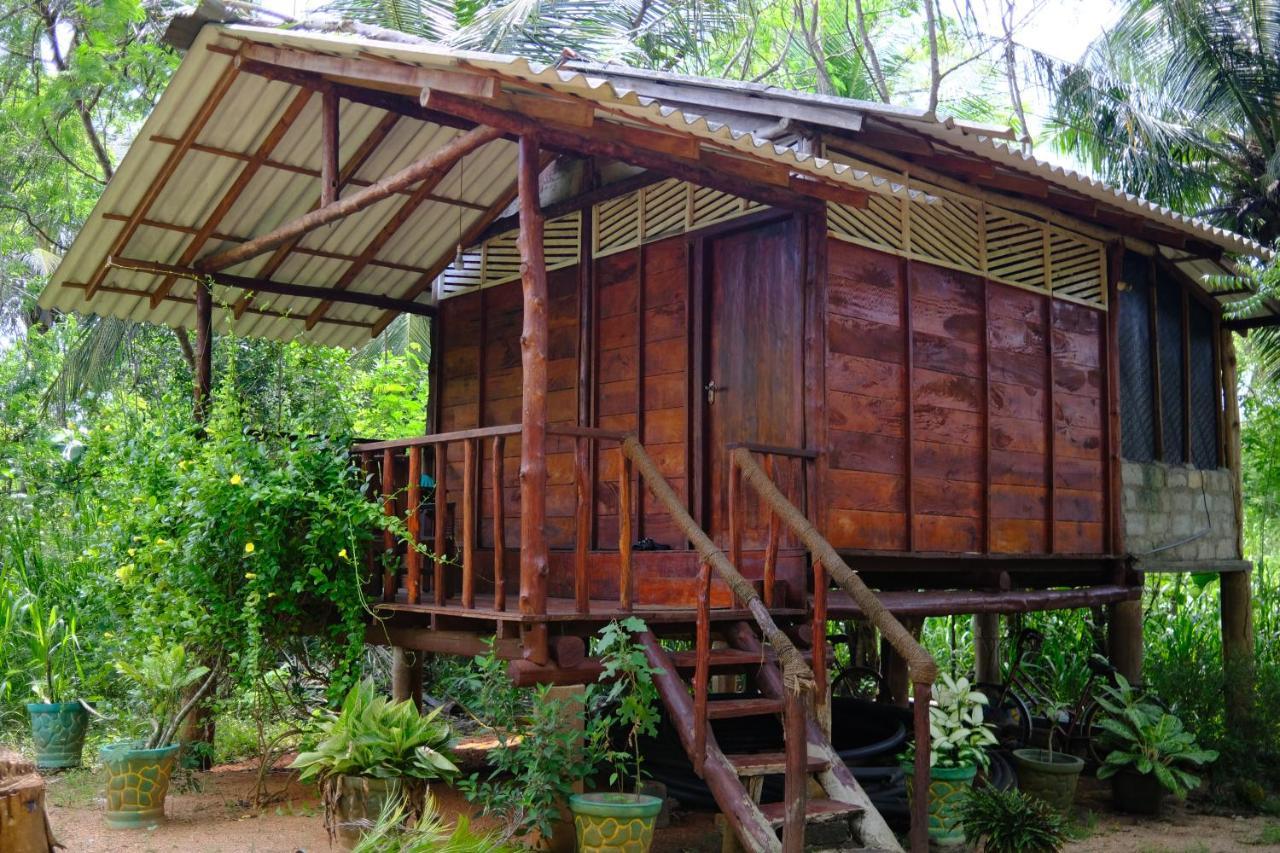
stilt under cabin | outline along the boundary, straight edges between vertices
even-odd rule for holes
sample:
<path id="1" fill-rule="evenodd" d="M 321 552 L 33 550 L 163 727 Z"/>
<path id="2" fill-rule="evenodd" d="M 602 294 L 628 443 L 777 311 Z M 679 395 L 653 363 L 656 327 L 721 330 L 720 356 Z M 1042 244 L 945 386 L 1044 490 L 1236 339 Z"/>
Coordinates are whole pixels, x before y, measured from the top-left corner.
<path id="1" fill-rule="evenodd" d="M 197 406 L 209 394 L 212 331 L 354 348 L 405 312 L 431 318 L 431 404 L 423 435 L 353 447 L 386 513 L 403 517 L 417 549 L 387 537 L 368 553 L 369 587 L 381 598 L 367 641 L 396 647 L 396 696 L 419 698 L 424 655 L 479 655 L 492 643 L 517 685 L 591 683 L 601 672 L 585 641 L 609 620 L 638 615 L 666 714 L 737 843 L 746 851 L 800 851 L 835 824 L 846 829 L 845 849 L 928 849 L 929 748 L 916 750 L 910 825 L 896 835 L 832 746 L 825 708 L 840 670 L 827 626 L 856 622 L 862 663 L 878 661 L 891 699 L 910 708 L 921 741 L 938 666 L 917 639 L 924 618 L 973 615 L 980 677 L 999 677 L 1001 616 L 1080 607 L 1108 613 L 1111 657 L 1125 675 L 1140 674 L 1142 581 L 1146 572 L 1222 572 L 1224 661 L 1234 672 L 1232 707 L 1248 705 L 1249 567 L 1241 552 L 1234 334 L 1280 322 L 1270 302 L 1210 289 L 1204 277 L 1230 272 L 1231 255 L 1270 259 L 1260 245 L 1023 155 L 1009 132 L 903 108 L 572 60 L 553 66 L 428 44 L 204 20 L 197 13 L 174 30 L 186 57 L 41 299 L 46 308 L 139 318 L 198 330 Z M 783 735 L 770 751 L 738 755 L 717 745 L 717 720 L 769 718 Z M 711 691 L 718 676 L 746 673 L 737 696 Z M 783 797 L 764 800 L 763 776 L 782 777 Z"/>

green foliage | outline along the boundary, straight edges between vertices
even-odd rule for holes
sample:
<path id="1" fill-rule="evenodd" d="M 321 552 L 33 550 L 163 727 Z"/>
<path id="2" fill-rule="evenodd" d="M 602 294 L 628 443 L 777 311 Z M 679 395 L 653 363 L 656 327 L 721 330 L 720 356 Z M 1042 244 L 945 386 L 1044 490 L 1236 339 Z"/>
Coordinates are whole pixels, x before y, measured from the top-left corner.
<path id="1" fill-rule="evenodd" d="M 206 678 L 205 690 L 217 675 L 208 667 L 188 664 L 185 646 L 178 644 L 166 646 L 157 638 L 153 638 L 149 650 L 137 657 L 138 649 L 132 649 L 129 658 L 117 660 L 115 665 L 117 672 L 128 680 L 135 711 L 134 721 L 149 723 L 150 731 L 145 740 L 145 748 L 152 749 L 170 744 L 182 720 L 194 706 L 194 702 L 185 698 L 186 690 Z"/>
<path id="2" fill-rule="evenodd" d="M 997 744 L 997 738 L 989 725 L 983 722 L 983 709 L 988 701 L 986 696 L 972 688 L 968 679 L 943 672 L 934 686 L 935 704 L 930 707 L 931 766 L 946 768 L 967 767 L 987 768 L 989 760 L 986 749 Z M 909 763 L 914 761 L 915 747 L 914 742 L 903 752 L 902 761 Z"/>
<path id="3" fill-rule="evenodd" d="M 474 831 L 465 816 L 459 816 L 455 825 L 450 829 L 440 815 L 433 799 L 428 798 L 422 813 L 411 828 L 406 825 L 407 811 L 403 805 L 391 801 L 372 828 L 365 831 L 351 853 L 515 853 L 517 848 L 505 843 L 498 836 Z"/>
<path id="4" fill-rule="evenodd" d="M 622 787 L 629 773 L 633 788 L 638 787 L 642 779 L 642 757 L 639 740 L 643 736 L 656 736 L 660 715 L 657 704 L 659 695 L 652 678 L 662 671 L 649 666 L 643 646 L 634 641 L 633 635 L 649 630 L 641 618 L 629 617 L 620 622 L 612 621 L 600 630 L 595 643 L 595 651 L 603 667 L 600 683 L 589 697 L 591 713 L 590 734 L 600 744 L 604 760 L 612 765 L 608 783 Z M 614 731 L 621 731 L 630 752 L 607 749 L 608 740 Z"/>
<path id="5" fill-rule="evenodd" d="M 338 714 L 325 714 L 318 727 L 318 741 L 313 749 L 300 753 L 290 767 L 300 770 L 301 781 L 324 780 L 344 775 L 361 776 L 383 779 L 402 778 L 424 780 L 447 778 L 458 771 L 447 752 L 452 743 L 452 734 L 447 724 L 439 718 L 441 708 L 422 716 L 411 700 L 394 702 L 379 694 L 372 683 L 366 679 L 350 689 Z"/>
<path id="6" fill-rule="evenodd" d="M 1117 675 L 1117 687 L 1105 687 L 1099 702 L 1109 714 L 1096 722 L 1105 732 L 1105 741 L 1110 750 L 1098 773 L 1098 779 L 1106 779 L 1125 769 L 1132 770 L 1144 775 L 1154 775 L 1166 789 L 1180 797 L 1199 786 L 1201 780 L 1187 769 L 1202 766 L 1218 759 L 1217 751 L 1201 749 L 1192 734 L 1184 729 L 1182 720 L 1153 704 L 1142 700 L 1139 693 L 1121 676 Z"/>
<path id="7" fill-rule="evenodd" d="M 32 675 L 31 690 L 39 702 L 56 703 L 70 700 L 77 674 L 76 663 L 77 639 L 74 620 L 69 623 L 61 616 L 56 605 L 45 609 L 37 596 L 27 593 L 14 603 L 24 618 L 21 633 L 26 642 Z"/>
<path id="8" fill-rule="evenodd" d="M 985 853 L 1055 853 L 1063 848 L 1067 840 L 1066 819 L 1043 801 L 1015 789 L 1003 791 L 989 785 L 972 788 L 961 805 L 959 815 L 966 842 L 974 845 L 981 844 Z"/>

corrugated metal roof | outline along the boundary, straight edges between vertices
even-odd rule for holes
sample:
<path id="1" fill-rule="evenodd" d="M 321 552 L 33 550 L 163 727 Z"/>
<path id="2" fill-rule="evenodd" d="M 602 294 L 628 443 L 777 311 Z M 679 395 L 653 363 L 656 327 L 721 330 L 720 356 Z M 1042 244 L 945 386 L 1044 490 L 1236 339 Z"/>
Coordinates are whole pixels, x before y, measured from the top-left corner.
<path id="1" fill-rule="evenodd" d="M 175 147 L 227 75 L 234 75 L 227 92 L 125 246 L 114 254 L 167 264 L 180 264 L 183 253 L 301 91 L 295 86 L 235 70 L 226 49 L 249 42 L 333 56 L 376 59 L 430 69 L 463 69 L 496 77 L 509 87 L 566 93 L 596 103 L 597 121 L 662 127 L 697 139 L 705 146 L 757 160 L 779 163 L 827 183 L 879 194 L 928 200 L 896 178 L 810 155 L 756 136 L 742 112 L 782 118 L 799 113 L 818 124 L 839 119 L 847 129 L 869 114 L 906 123 L 913 130 L 1007 166 L 1032 171 L 1049 181 L 1234 251 L 1264 257 L 1267 251 L 1251 241 L 1112 189 L 1085 177 L 1010 150 L 993 139 L 991 129 L 946 122 L 909 110 L 722 81 L 678 80 L 683 87 L 677 107 L 636 91 L 643 73 L 607 67 L 553 68 L 515 57 L 452 50 L 438 46 L 243 25 L 208 25 L 200 33 L 40 300 L 45 307 L 118 316 L 182 327 L 192 324 L 194 283 L 180 278 L 153 311 L 150 300 L 164 276 L 111 268 L 91 301 L 85 288 L 103 268 L 114 245 Z M 453 256 L 458 241 L 508 189 L 515 179 L 516 146 L 499 139 L 466 156 L 439 184 L 435 195 L 460 200 L 465 206 L 432 199 L 420 205 L 349 285 L 353 291 L 397 296 L 421 291 L 420 302 L 431 299 L 430 289 L 420 287 L 425 272 Z M 307 212 L 317 203 L 321 154 L 320 95 L 313 95 L 216 227 L 216 233 L 195 254 L 202 257 L 268 231 Z M 345 303 L 332 305 L 309 330 L 307 319 L 319 303 L 316 299 L 259 295 L 249 303 L 237 288 L 215 287 L 216 329 L 286 341 L 298 336 L 321 344 L 350 347 L 362 344 L 384 316 L 382 309 Z M 404 202 L 406 195 L 394 195 L 358 213 L 307 234 L 281 264 L 266 253 L 226 272 L 258 278 L 272 264 L 271 279 L 314 286 L 334 286 Z M 459 130 L 402 116 L 354 176 L 357 182 L 373 182 L 449 143 Z M 381 108 L 342 101 L 340 162 L 346 162 L 387 115 Z M 733 91 L 751 100 L 726 107 L 697 96 L 699 90 Z"/>

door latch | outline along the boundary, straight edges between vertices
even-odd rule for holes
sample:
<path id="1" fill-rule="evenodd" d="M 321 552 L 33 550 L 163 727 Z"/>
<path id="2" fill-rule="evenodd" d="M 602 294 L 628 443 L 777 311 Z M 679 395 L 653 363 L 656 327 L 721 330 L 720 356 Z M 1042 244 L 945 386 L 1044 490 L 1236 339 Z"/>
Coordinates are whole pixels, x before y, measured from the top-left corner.
<path id="1" fill-rule="evenodd" d="M 707 401 L 708 405 L 714 405 L 716 394 L 718 391 L 722 392 L 728 390 L 726 386 L 718 386 L 714 379 L 706 384 L 705 389 L 707 396 Z"/>

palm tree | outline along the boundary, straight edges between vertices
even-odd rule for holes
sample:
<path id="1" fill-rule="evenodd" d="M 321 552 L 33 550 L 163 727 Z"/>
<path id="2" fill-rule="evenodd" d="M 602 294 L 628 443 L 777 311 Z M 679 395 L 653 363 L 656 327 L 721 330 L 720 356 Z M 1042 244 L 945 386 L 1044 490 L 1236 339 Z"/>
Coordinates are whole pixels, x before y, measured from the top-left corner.
<path id="1" fill-rule="evenodd" d="M 1187 213 L 1197 214 L 1271 246 L 1280 235 L 1280 61 L 1280 0 L 1128 0 L 1119 23 L 1092 44 L 1079 64 L 1050 74 L 1055 100 L 1056 146 L 1110 183 Z"/>

